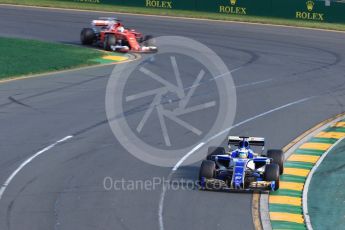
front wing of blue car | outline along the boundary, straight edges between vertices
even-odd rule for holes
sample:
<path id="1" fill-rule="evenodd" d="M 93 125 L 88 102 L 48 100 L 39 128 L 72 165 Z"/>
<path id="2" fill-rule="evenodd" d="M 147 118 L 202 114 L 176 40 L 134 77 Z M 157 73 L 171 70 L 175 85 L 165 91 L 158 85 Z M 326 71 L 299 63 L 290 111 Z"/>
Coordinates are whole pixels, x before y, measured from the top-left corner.
<path id="1" fill-rule="evenodd" d="M 211 179 L 201 178 L 200 184 L 200 188 L 203 190 L 212 190 L 233 191 L 275 191 L 275 187 L 276 187 L 275 181 L 259 181 L 251 182 L 248 187 L 231 187 L 227 185 L 225 181 L 218 179 Z"/>

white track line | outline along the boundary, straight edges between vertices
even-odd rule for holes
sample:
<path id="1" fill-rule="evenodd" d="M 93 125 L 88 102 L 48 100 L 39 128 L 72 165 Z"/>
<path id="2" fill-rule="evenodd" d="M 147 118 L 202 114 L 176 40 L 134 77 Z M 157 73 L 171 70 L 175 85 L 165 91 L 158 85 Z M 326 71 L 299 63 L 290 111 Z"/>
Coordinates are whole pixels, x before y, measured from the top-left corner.
<path id="1" fill-rule="evenodd" d="M 185 160 L 196 151 L 201 148 L 201 147 L 205 145 L 205 144 L 206 143 L 202 142 L 195 147 L 183 157 L 178 161 L 172 170 L 172 171 L 176 171 Z"/>
<path id="2" fill-rule="evenodd" d="M 305 183 L 303 190 L 303 212 L 305 220 L 306 225 L 308 230 L 313 230 L 312 223 L 311 225 L 310 217 L 308 211 L 308 192 L 311 180 L 312 180 L 313 175 L 322 162 L 328 154 L 330 152 L 342 141 L 345 139 L 345 137 L 340 139 L 335 143 L 333 144 L 331 148 L 327 150 L 327 152 L 322 155 L 310 172 Z"/>
<path id="3" fill-rule="evenodd" d="M 176 172 L 186 159 L 206 144 L 223 134 L 230 131 L 232 129 L 240 126 L 249 122 L 275 112 L 286 108 L 294 105 L 299 104 L 312 99 L 313 97 L 307 97 L 284 105 L 270 110 L 266 112 L 262 113 L 238 123 L 220 132 L 204 142 L 200 143 L 184 156 L 177 162 L 168 176 L 167 180 L 169 181 L 171 178 L 174 172 Z M 160 230 L 164 230 L 163 211 L 164 207 L 164 203 L 166 191 L 166 188 L 163 183 L 162 191 L 160 197 L 159 205 L 158 210 L 159 228 Z"/>
<path id="4" fill-rule="evenodd" d="M 245 87 L 258 85 L 261 84 L 268 82 L 273 81 L 273 79 L 265 79 L 267 80 L 263 80 L 255 82 L 248 83 L 236 86 L 236 88 L 241 88 Z"/>
<path id="5" fill-rule="evenodd" d="M 0 190 L 0 201 L 2 197 L 8 186 L 17 174 L 27 165 L 36 158 L 42 154 L 53 148 L 57 145 L 70 139 L 74 137 L 72 136 L 66 136 L 60 140 L 46 147 L 33 155 L 26 160 L 12 173 L 1 187 Z"/>

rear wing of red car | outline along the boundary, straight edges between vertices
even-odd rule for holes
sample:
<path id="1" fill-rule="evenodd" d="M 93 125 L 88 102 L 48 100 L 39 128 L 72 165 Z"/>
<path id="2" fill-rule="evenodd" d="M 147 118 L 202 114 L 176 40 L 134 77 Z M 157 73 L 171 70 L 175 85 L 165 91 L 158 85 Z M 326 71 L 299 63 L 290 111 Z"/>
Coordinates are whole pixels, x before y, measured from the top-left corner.
<path id="1" fill-rule="evenodd" d="M 238 146 L 241 141 L 248 141 L 250 146 L 260 146 L 264 147 L 265 145 L 265 138 L 261 137 L 251 137 L 233 136 L 229 136 L 228 139 L 228 145 L 233 145 Z"/>
<path id="2" fill-rule="evenodd" d="M 91 25 L 94 26 L 110 26 L 120 22 L 117 18 L 111 17 L 101 17 L 95 20 L 92 20 Z"/>

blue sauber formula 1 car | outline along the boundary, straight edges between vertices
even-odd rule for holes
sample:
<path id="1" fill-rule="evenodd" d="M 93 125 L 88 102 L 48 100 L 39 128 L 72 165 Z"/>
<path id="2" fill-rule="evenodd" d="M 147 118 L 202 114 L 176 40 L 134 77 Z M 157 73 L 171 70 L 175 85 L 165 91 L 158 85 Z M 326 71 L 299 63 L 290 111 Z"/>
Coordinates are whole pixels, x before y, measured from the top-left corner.
<path id="1" fill-rule="evenodd" d="M 202 189 L 211 190 L 219 189 L 220 190 L 237 190 L 241 191 L 262 190 L 270 190 L 275 191 L 279 189 L 279 182 L 280 176 L 283 172 L 284 168 L 284 154 L 282 150 L 268 150 L 266 155 L 263 154 L 266 139 L 258 137 L 246 137 L 230 136 L 228 139 L 229 150 L 227 153 L 223 147 L 210 147 L 208 151 L 207 159 L 202 162 L 199 174 L 200 185 Z M 258 146 L 262 147 L 261 153 L 256 153 L 252 150 L 252 146 Z M 232 145 L 237 147 L 233 152 L 231 149 Z"/>

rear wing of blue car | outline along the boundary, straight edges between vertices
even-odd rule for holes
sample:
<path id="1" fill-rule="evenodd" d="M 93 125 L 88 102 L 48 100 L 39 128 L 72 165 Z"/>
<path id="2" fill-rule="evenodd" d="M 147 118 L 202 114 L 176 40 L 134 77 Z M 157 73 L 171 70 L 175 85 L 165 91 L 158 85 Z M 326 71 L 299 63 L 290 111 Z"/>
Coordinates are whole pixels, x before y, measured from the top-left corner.
<path id="1" fill-rule="evenodd" d="M 264 147 L 265 145 L 265 138 L 259 137 L 252 137 L 234 136 L 229 136 L 228 139 L 228 145 L 232 145 L 237 146 L 239 145 L 241 141 L 248 141 L 250 146 L 260 146 Z"/>

